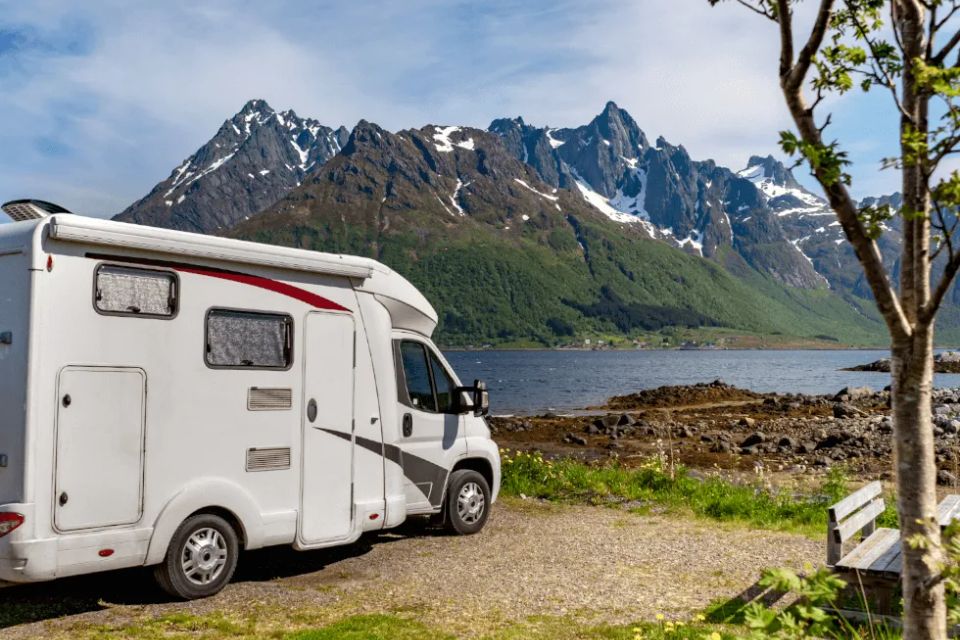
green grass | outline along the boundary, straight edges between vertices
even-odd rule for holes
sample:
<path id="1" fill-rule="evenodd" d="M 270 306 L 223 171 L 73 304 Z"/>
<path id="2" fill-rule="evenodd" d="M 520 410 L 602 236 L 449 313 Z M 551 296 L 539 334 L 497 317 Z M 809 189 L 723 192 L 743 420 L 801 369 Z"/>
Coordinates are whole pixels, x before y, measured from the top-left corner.
<path id="1" fill-rule="evenodd" d="M 319 629 L 302 631 L 285 636 L 285 640 L 449 640 L 455 637 L 415 621 L 392 615 L 373 614 L 353 616 Z"/>
<path id="2" fill-rule="evenodd" d="M 562 502 L 598 504 L 636 503 L 634 508 L 642 510 L 657 506 L 673 512 L 686 513 L 718 521 L 739 523 L 757 528 L 792 531 L 822 537 L 827 523 L 826 507 L 848 494 L 848 488 L 841 470 L 833 470 L 815 491 L 799 492 L 769 489 L 758 484 L 738 484 L 716 476 L 694 477 L 681 467 L 670 473 L 655 461 L 634 469 L 617 463 L 589 464 L 570 459 L 546 460 L 538 453 L 504 451 L 502 470 L 502 493 L 508 496 L 524 496 Z M 896 513 L 891 506 L 881 519 L 881 526 L 896 526 Z"/>
<path id="3" fill-rule="evenodd" d="M 700 622 L 690 623 L 666 621 L 649 622 L 626 625 L 586 625 L 565 617 L 535 616 L 491 633 L 478 636 L 484 640 L 633 640 L 638 637 L 647 640 L 702 640 L 718 629 Z M 300 632 L 286 636 L 285 640 L 452 640 L 458 637 L 417 622 L 393 615 L 376 614 L 353 616 L 323 628 Z M 721 638 L 733 638 L 719 631 Z"/>

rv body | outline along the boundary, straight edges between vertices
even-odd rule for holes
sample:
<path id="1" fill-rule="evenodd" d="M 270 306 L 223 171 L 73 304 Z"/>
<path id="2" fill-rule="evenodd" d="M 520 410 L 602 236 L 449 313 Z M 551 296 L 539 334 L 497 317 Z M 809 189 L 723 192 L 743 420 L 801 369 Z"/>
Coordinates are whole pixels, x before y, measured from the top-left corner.
<path id="1" fill-rule="evenodd" d="M 180 551 L 172 548 L 189 520 L 206 514 L 230 525 L 239 550 L 286 544 L 302 550 L 351 543 L 364 532 L 395 527 L 414 514 L 450 514 L 449 481 L 469 472 L 475 481 L 463 489 L 460 503 L 481 527 L 499 490 L 500 460 L 481 411 L 482 385 L 463 387 L 430 338 L 438 317 L 428 301 L 405 279 L 373 260 L 290 249 L 62 214 L 0 226 L 0 581 L 29 582 L 134 566 L 186 563 L 200 532 Z M 197 589 L 176 594 L 196 598 L 224 585 L 202 586 L 207 573 L 194 574 Z"/>

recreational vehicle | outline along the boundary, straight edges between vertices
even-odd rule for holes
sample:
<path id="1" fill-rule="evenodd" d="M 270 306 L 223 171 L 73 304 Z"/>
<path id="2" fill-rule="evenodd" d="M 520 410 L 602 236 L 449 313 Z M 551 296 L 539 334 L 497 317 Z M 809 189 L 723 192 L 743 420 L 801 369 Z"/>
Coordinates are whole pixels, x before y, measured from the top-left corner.
<path id="1" fill-rule="evenodd" d="M 3 206 L 15 222 L 0 225 L 0 581 L 29 582 L 135 566 L 154 566 L 158 583 L 175 597 L 187 599 L 211 596 L 230 582 L 241 551 L 282 544 L 305 550 L 350 543 L 366 532 L 396 527 L 413 515 L 431 515 L 457 534 L 472 534 L 484 527 L 500 486 L 500 459 L 485 420 L 489 400 L 483 382 L 464 387 L 430 338 L 438 316 L 424 296 L 404 278 L 372 259 L 313 252 L 81 217 L 42 201 L 16 201 Z"/>

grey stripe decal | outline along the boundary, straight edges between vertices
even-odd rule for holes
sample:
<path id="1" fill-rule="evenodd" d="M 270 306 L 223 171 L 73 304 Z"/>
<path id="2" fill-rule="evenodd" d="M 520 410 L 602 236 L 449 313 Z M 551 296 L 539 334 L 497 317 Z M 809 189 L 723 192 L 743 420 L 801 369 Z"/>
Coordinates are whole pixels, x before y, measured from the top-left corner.
<path id="1" fill-rule="evenodd" d="M 404 451 L 398 446 L 358 436 L 355 439 L 356 444 L 399 465 L 403 470 L 404 474 L 418 489 L 425 484 L 440 490 L 431 490 L 430 495 L 425 495 L 430 501 L 432 506 L 439 507 L 442 503 L 448 470 L 427 460 Z M 345 440 L 351 440 L 351 434 L 324 428 L 318 429 Z"/>

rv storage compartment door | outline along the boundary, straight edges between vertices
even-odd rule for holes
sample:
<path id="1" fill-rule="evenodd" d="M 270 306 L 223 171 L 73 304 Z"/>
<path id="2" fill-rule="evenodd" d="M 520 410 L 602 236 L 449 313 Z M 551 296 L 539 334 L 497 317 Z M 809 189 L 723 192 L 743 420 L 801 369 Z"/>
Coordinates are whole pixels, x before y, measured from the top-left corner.
<path id="1" fill-rule="evenodd" d="M 303 356 L 304 361 L 303 438 L 302 484 L 299 545 L 306 547 L 348 537 L 352 531 L 353 517 L 352 489 L 353 475 L 353 418 L 355 329 L 353 318 L 345 313 L 310 313 L 306 320 Z"/>
<path id="2" fill-rule="evenodd" d="M 141 509 L 146 375 L 142 370 L 92 367 L 67 367 L 61 371 L 59 378 L 56 467 L 56 484 L 54 496 L 55 523 L 58 530 L 65 531 L 134 523 L 140 519 Z"/>

